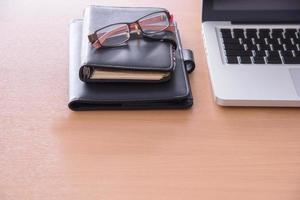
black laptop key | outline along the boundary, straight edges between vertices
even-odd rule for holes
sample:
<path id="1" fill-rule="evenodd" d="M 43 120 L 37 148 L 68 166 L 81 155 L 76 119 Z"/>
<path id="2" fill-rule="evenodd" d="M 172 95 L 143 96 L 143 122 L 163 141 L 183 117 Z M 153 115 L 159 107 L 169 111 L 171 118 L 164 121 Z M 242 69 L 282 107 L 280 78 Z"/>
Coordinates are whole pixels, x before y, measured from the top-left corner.
<path id="1" fill-rule="evenodd" d="M 223 43 L 226 44 L 240 44 L 239 39 L 227 38 L 223 38 Z"/>
<path id="2" fill-rule="evenodd" d="M 245 38 L 244 34 L 244 30 L 242 29 L 233 29 L 233 32 L 234 38 Z"/>
<path id="3" fill-rule="evenodd" d="M 267 61 L 267 63 L 272 64 L 272 63 L 275 64 L 282 64 L 282 62 L 281 58 L 277 57 L 279 58 L 271 57 L 266 57 Z"/>
<path id="4" fill-rule="evenodd" d="M 224 34 L 222 33 L 227 34 L 231 34 L 231 29 L 220 29 L 221 33 Z"/>
<path id="5" fill-rule="evenodd" d="M 249 38 L 257 38 L 257 30 L 255 29 L 246 29 L 246 37 Z"/>
<path id="6" fill-rule="evenodd" d="M 282 29 L 272 29 L 272 31 L 271 35 L 274 37 L 275 36 L 279 36 L 279 37 L 283 36 L 283 34 L 284 30 Z"/>
<path id="7" fill-rule="evenodd" d="M 233 33 L 236 34 L 244 34 L 244 29 L 236 28 L 234 30 L 233 28 Z"/>
<path id="8" fill-rule="evenodd" d="M 285 38 L 295 38 L 296 36 L 296 34 L 297 30 L 295 29 L 286 29 L 284 34 Z"/>
<path id="9" fill-rule="evenodd" d="M 266 44 L 266 42 L 264 38 L 260 38 L 258 39 L 254 39 L 254 43 L 257 44 Z"/>
<path id="10" fill-rule="evenodd" d="M 255 51 L 255 56 L 259 57 L 263 57 L 266 56 L 266 52 L 264 51 Z"/>
<path id="11" fill-rule="evenodd" d="M 238 60 L 236 56 L 228 56 L 227 59 L 227 63 L 230 64 L 238 64 Z"/>
<path id="12" fill-rule="evenodd" d="M 246 33 L 257 33 L 257 29 L 246 29 Z"/>
<path id="13" fill-rule="evenodd" d="M 229 29 L 221 29 L 220 32 L 221 30 L 221 34 L 223 38 L 232 38 L 231 30 Z"/>
<path id="14" fill-rule="evenodd" d="M 284 63 L 287 64 L 300 64 L 300 57 L 284 57 Z"/>
<path id="15" fill-rule="evenodd" d="M 251 50 L 246 50 L 248 51 L 243 51 L 241 55 L 242 56 L 253 56 L 253 54 Z"/>
<path id="16" fill-rule="evenodd" d="M 285 29 L 285 32 L 288 33 L 296 33 L 297 31 L 297 29 Z"/>
<path id="17" fill-rule="evenodd" d="M 248 44 L 250 45 L 247 45 L 247 49 L 250 50 L 258 51 L 258 49 L 257 45 L 252 44 Z"/>
<path id="18" fill-rule="evenodd" d="M 273 57 L 279 57 L 280 56 L 279 51 L 268 51 L 268 56 Z"/>
<path id="19" fill-rule="evenodd" d="M 279 45 L 279 42 L 277 38 L 269 38 L 271 39 L 267 39 L 267 43 L 270 44 L 275 45 Z"/>
<path id="20" fill-rule="evenodd" d="M 241 64 L 252 64 L 251 58 L 247 56 L 241 56 L 240 58 Z"/>
<path id="21" fill-rule="evenodd" d="M 253 42 L 252 38 L 245 38 L 240 41 L 244 44 L 250 45 L 254 43 Z"/>
<path id="22" fill-rule="evenodd" d="M 275 33 L 283 33 L 285 31 L 282 29 L 272 29 L 272 32 Z"/>
<path id="23" fill-rule="evenodd" d="M 247 51 L 233 50 L 226 50 L 225 53 L 227 56 L 252 56 L 252 52 L 251 51 Z"/>
<path id="24" fill-rule="evenodd" d="M 267 56 L 268 63 L 272 63 L 271 62 L 274 64 L 282 63 L 281 62 L 281 60 L 280 55 L 278 51 L 268 51 L 268 58 Z"/>
<path id="25" fill-rule="evenodd" d="M 281 51 L 280 55 L 281 53 L 281 56 L 286 57 L 293 57 L 293 55 L 292 51 Z"/>
<path id="26" fill-rule="evenodd" d="M 230 44 L 224 44 L 225 51 L 226 50 L 243 50 L 241 51 L 245 50 L 244 46 L 240 44 L 232 44 L 228 43 Z"/>
<path id="27" fill-rule="evenodd" d="M 281 45 L 277 44 L 273 44 L 273 46 L 272 44 L 273 50 L 278 51 L 279 50 L 283 51 L 284 49 L 285 48 Z"/>
<path id="28" fill-rule="evenodd" d="M 241 55 L 241 51 L 237 50 L 225 50 L 225 53 L 227 57 L 236 56 L 240 56 Z"/>
<path id="29" fill-rule="evenodd" d="M 259 37 L 262 38 L 266 38 L 270 37 L 270 29 L 259 29 L 258 32 Z"/>
<path id="30" fill-rule="evenodd" d="M 280 40 L 281 44 L 292 45 L 293 45 L 293 43 L 291 39 L 289 38 L 284 38 L 286 39 L 282 39 Z"/>
<path id="31" fill-rule="evenodd" d="M 286 51 L 287 50 L 291 50 L 289 51 L 293 50 L 296 51 L 297 50 L 297 46 L 292 44 L 285 44 Z"/>
<path id="32" fill-rule="evenodd" d="M 282 64 L 282 62 L 280 58 L 276 58 L 272 57 L 274 58 L 270 57 L 267 57 L 266 59 L 268 64 Z"/>
<path id="33" fill-rule="evenodd" d="M 297 44 L 300 45 L 300 38 L 293 38 L 293 41 L 296 46 Z"/>
<path id="34" fill-rule="evenodd" d="M 264 57 L 259 56 L 255 56 L 253 59 L 255 64 L 265 64 L 265 62 Z"/>
<path id="35" fill-rule="evenodd" d="M 249 34 L 245 36 L 248 38 L 258 39 L 258 37 L 256 33 L 254 34 Z"/>
<path id="36" fill-rule="evenodd" d="M 271 49 L 270 45 L 265 44 L 261 44 L 259 46 L 261 51 L 262 50 L 271 50 Z"/>

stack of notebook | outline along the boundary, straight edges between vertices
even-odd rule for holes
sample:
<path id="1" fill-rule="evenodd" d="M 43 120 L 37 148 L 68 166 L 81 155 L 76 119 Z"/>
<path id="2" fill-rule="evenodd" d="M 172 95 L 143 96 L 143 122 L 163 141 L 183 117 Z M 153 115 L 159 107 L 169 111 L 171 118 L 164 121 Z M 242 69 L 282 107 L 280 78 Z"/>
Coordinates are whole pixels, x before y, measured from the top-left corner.
<path id="1" fill-rule="evenodd" d="M 187 108 L 193 105 L 193 100 L 188 79 L 188 71 L 192 71 L 194 65 L 192 52 L 190 50 L 182 49 L 176 23 L 173 24 L 173 32 L 161 33 L 160 39 L 153 39 L 145 37 L 138 37 L 129 39 L 126 44 L 114 47 L 107 47 L 95 48 L 95 44 L 91 43 L 91 34 L 100 29 L 115 24 L 135 22 L 142 17 L 156 12 L 165 11 L 161 8 L 137 8 L 90 6 L 85 10 L 83 20 L 73 20 L 70 25 L 69 60 L 69 108 L 73 110 L 121 109 L 173 108 Z"/>

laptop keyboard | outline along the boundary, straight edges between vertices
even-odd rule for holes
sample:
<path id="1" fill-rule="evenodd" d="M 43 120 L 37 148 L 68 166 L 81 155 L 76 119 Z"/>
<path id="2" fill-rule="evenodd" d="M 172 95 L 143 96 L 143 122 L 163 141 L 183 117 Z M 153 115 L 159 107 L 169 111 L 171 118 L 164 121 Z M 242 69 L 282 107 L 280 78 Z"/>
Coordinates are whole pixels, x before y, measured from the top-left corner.
<path id="1" fill-rule="evenodd" d="M 226 60 L 228 64 L 300 64 L 300 29 L 234 29 L 224 28 L 220 29 Z"/>

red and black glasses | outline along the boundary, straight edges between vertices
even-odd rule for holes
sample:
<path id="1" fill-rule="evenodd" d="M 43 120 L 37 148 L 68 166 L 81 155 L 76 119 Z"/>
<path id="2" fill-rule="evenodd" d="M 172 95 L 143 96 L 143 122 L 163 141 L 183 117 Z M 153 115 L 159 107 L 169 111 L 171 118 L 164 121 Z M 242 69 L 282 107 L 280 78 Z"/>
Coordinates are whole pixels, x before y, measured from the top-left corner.
<path id="1" fill-rule="evenodd" d="M 160 33 L 164 31 L 174 31 L 173 19 L 173 15 L 166 11 L 158 11 L 160 12 L 155 12 L 147 15 L 141 18 L 134 22 L 130 23 L 118 23 L 106 26 L 102 28 L 97 30 L 92 34 L 89 35 L 88 38 L 94 48 L 107 47 L 113 47 L 125 45 L 127 41 L 131 38 L 131 33 L 135 33 L 141 36 L 149 36 L 154 35 Z"/>

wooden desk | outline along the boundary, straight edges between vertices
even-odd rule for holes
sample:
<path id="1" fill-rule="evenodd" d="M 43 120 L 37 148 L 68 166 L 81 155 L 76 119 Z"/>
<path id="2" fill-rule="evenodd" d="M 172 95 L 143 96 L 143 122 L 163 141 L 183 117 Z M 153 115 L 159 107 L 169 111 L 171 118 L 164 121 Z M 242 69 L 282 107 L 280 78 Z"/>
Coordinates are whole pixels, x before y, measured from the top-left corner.
<path id="1" fill-rule="evenodd" d="M 78 200 L 182 200 L 300 200 L 300 110 L 279 108 L 224 108 L 216 106 L 213 102 L 201 35 L 200 20 L 200 2 L 196 0 L 177 1 L 167 0 L 142 0 L 137 3 L 133 0 L 70 1 L 50 0 L 46 1 L 28 0 L 1 0 L 0 5 L 0 70 L 0 200 L 44 200 L 49 199 Z M 106 5 L 141 6 L 163 6 L 173 12 L 181 30 L 184 47 L 194 49 L 198 69 L 191 75 L 191 83 L 196 104 L 189 110 L 71 112 L 67 107 L 68 91 L 68 23 L 73 18 L 80 18 L 84 7 L 90 3 Z"/>

